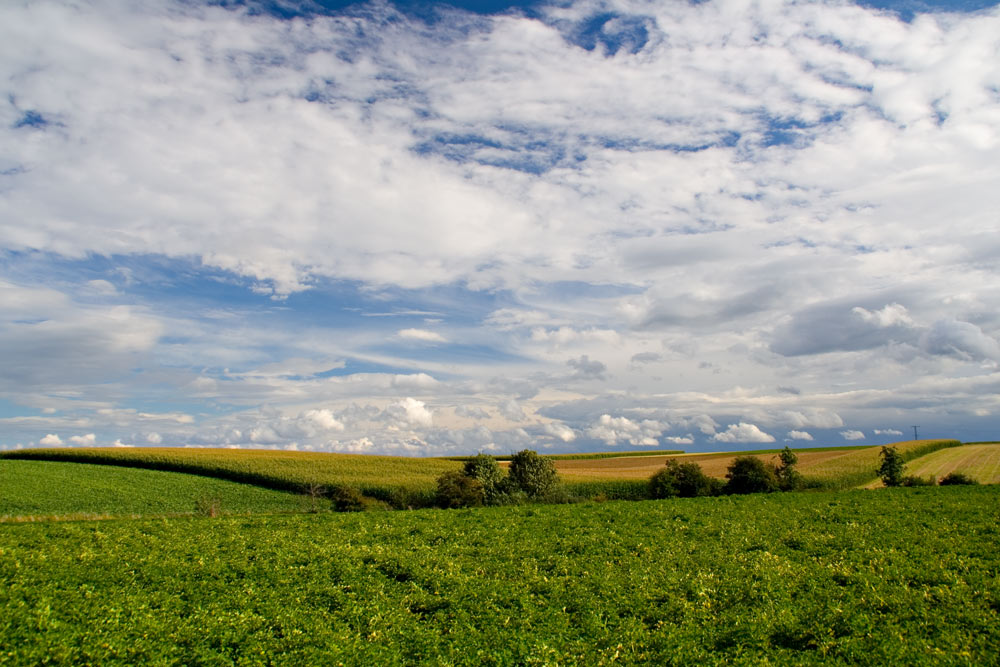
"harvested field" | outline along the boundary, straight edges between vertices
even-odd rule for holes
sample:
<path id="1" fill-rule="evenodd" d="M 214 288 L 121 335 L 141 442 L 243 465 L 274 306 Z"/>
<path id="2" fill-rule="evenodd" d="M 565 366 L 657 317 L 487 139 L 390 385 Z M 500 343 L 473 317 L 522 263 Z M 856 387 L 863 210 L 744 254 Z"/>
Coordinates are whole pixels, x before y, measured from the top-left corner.
<path id="1" fill-rule="evenodd" d="M 1000 443 L 988 444 L 967 445 L 960 447 L 940 450 L 914 460 L 906 466 L 905 474 L 923 477 L 932 477 L 938 480 L 952 472 L 959 472 L 967 475 L 984 484 L 1000 484 Z M 876 486 L 882 486 L 880 481 Z"/>

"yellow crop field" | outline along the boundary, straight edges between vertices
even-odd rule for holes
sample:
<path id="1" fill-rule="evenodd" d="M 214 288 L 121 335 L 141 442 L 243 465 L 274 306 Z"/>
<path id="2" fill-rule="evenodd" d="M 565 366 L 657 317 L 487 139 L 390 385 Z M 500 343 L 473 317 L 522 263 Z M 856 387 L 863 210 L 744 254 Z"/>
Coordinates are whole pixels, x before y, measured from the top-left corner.
<path id="1" fill-rule="evenodd" d="M 459 462 L 437 459 L 269 450 L 245 450 L 210 448 L 117 448 L 95 447 L 89 448 L 25 450 L 7 455 L 12 457 L 118 465 L 193 473 L 245 482 L 275 488 L 299 491 L 307 490 L 311 485 L 356 487 L 367 495 L 382 497 L 398 489 L 409 491 L 428 491 L 434 488 L 437 477 L 447 471 L 462 468 Z"/>
<path id="2" fill-rule="evenodd" d="M 992 484 L 1000 483 L 1000 443 L 968 445 L 937 451 L 914 460 L 907 465 L 905 474 L 923 477 L 932 477 L 938 480 L 950 473 L 955 472 L 966 474 L 981 483 Z"/>

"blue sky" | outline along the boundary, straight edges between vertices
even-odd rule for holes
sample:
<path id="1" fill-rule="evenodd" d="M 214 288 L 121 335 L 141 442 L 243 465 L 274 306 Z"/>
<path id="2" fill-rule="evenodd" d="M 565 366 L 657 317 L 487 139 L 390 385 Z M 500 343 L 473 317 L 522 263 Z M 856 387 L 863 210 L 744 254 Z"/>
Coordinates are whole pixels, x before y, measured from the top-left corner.
<path id="1" fill-rule="evenodd" d="M 1000 188 L 1000 10 L 994 2 L 646 2 L 639 0 L 564 2 L 124 2 L 117 1 L 8 3 L 0 9 L 0 146 L 0 447 L 111 445 L 199 445 L 423 455 L 535 449 L 546 452 L 654 448 L 704 450 L 885 443 L 913 436 L 996 439 L 1000 422 Z"/>

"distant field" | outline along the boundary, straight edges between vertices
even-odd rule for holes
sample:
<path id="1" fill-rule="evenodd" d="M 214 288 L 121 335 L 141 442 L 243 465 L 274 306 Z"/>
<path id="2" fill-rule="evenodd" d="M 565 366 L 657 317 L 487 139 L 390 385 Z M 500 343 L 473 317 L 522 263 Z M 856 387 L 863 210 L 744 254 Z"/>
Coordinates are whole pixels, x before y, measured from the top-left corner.
<path id="1" fill-rule="evenodd" d="M 724 479 L 730 463 L 738 456 L 753 455 L 770 462 L 777 462 L 777 450 L 614 458 L 590 460 L 555 460 L 556 469 L 568 483 L 593 482 L 603 479 L 645 480 L 665 465 L 667 460 L 672 459 L 699 464 L 707 475 Z M 807 448 L 795 450 L 798 459 L 797 468 L 803 475 L 825 485 L 846 487 L 855 486 L 876 477 L 880 447 Z M 958 445 L 958 441 L 942 440 L 920 440 L 895 443 L 907 460 L 929 451 Z"/>
<path id="2" fill-rule="evenodd" d="M 959 472 L 969 475 L 981 483 L 990 484 L 1000 484 L 1000 443 L 967 445 L 957 448 L 940 450 L 919 458 L 906 466 L 905 474 L 939 479 L 952 472 Z"/>
<path id="3" fill-rule="evenodd" d="M 1000 634 L 999 486 L 981 486 L 757 495 L 751 496 L 384 513 L 314 514 L 0 525 L 0 665 L 125 665 L 632 665 L 996 665 Z"/>
<path id="4" fill-rule="evenodd" d="M 304 491 L 311 485 L 356 487 L 367 495 L 387 501 L 395 500 L 404 507 L 408 497 L 425 497 L 433 493 L 437 477 L 449 470 L 460 469 L 459 462 L 437 459 L 265 450 L 245 450 L 210 448 L 94 448 L 62 448 L 22 450 L 3 454 L 8 458 L 82 462 L 183 472 L 254 484 L 279 490 Z"/>
<path id="5" fill-rule="evenodd" d="M 56 518 L 85 518 L 192 513 L 215 511 L 221 513 L 298 512 L 310 509 L 312 501 L 302 496 L 239 483 L 182 473 L 60 462 L 0 459 L 0 521 Z M 329 506 L 329 502 L 320 500 L 319 508 Z"/>

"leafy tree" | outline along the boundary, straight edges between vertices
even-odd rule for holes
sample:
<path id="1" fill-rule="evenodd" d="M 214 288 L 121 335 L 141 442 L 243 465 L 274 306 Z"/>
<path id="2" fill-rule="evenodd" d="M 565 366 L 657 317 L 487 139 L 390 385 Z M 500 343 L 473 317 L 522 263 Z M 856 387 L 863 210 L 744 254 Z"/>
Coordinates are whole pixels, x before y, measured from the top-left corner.
<path id="1" fill-rule="evenodd" d="M 650 479 L 650 496 L 654 498 L 683 497 L 691 497 L 715 495 L 720 487 L 720 482 L 706 475 L 698 464 L 693 462 L 681 463 L 674 459 L 669 459 L 664 467 L 655 473 Z"/>
<path id="2" fill-rule="evenodd" d="M 464 475 L 478 481 L 482 487 L 485 505 L 502 504 L 504 493 L 503 485 L 504 479 L 504 472 L 494 457 L 481 453 L 465 462 L 463 471 Z"/>
<path id="3" fill-rule="evenodd" d="M 794 467 L 798 461 L 797 455 L 787 446 L 779 453 L 780 464 L 775 470 L 780 490 L 786 491 L 797 489 L 802 487 L 804 482 L 802 476 Z"/>
<path id="4" fill-rule="evenodd" d="M 508 484 L 514 490 L 522 490 L 529 498 L 541 498 L 555 491 L 558 483 L 558 478 L 552 460 L 538 455 L 535 451 L 526 449 L 519 452 L 512 457 L 508 473 Z"/>
<path id="5" fill-rule="evenodd" d="M 363 495 L 357 488 L 350 486 L 336 486 L 330 490 L 330 496 L 334 509 L 339 512 L 358 511 L 363 511 L 365 508 L 365 500 Z"/>
<path id="6" fill-rule="evenodd" d="M 767 492 L 773 492 L 779 489 L 779 482 L 775 466 L 766 463 L 756 456 L 742 456 L 736 458 L 728 468 L 726 476 L 728 480 L 725 486 L 725 492 L 731 494 L 741 494 Z"/>
<path id="7" fill-rule="evenodd" d="M 877 472 L 886 487 L 896 487 L 901 485 L 903 481 L 904 463 L 902 456 L 895 447 L 887 446 L 882 446 L 880 452 L 881 462 Z"/>
<path id="8" fill-rule="evenodd" d="M 484 490 L 482 484 L 475 478 L 456 470 L 444 473 L 437 480 L 436 502 L 440 506 L 446 508 L 453 508 L 475 506 L 480 506 L 484 504 Z"/>

